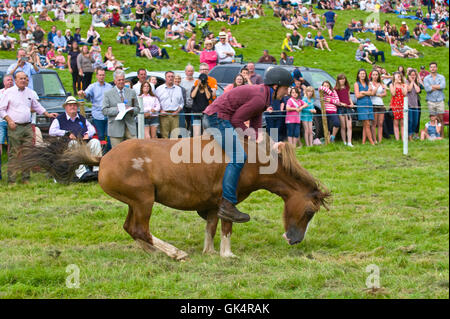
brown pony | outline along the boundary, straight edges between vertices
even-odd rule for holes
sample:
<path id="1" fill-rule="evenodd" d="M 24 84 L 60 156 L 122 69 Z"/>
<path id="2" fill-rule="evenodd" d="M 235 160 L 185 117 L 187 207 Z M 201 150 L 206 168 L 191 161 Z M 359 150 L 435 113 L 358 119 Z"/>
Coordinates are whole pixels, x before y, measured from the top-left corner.
<path id="1" fill-rule="evenodd" d="M 149 222 L 152 211 L 152 207 L 155 202 L 180 210 L 194 210 L 207 221 L 203 253 L 214 253 L 213 239 L 215 235 L 218 222 L 217 210 L 220 204 L 222 191 L 222 178 L 226 167 L 225 154 L 218 144 L 210 137 L 205 135 L 197 138 L 175 139 L 127 140 L 114 148 L 101 158 L 93 157 L 86 146 L 69 149 L 65 152 L 57 154 L 53 150 L 60 150 L 57 144 L 62 142 L 57 140 L 42 146 L 35 146 L 23 151 L 21 168 L 39 165 L 50 172 L 57 180 L 70 180 L 76 167 L 81 164 L 100 166 L 98 180 L 99 184 L 107 194 L 127 204 L 129 208 L 127 217 L 123 227 L 146 251 L 159 250 L 178 260 L 187 258 L 186 253 L 152 235 L 149 230 Z M 260 169 L 267 166 L 258 155 L 256 160 L 246 162 L 241 174 L 237 191 L 239 202 L 243 201 L 254 191 L 264 189 L 281 196 L 285 203 L 283 217 L 285 232 L 283 236 L 291 245 L 300 243 L 305 236 L 308 224 L 316 212 L 323 206 L 327 209 L 327 199 L 331 194 L 300 165 L 296 157 L 294 147 L 287 143 L 279 143 L 277 152 L 272 149 L 269 142 L 263 147 L 259 147 L 257 153 L 270 156 L 277 166 L 272 174 L 262 174 Z M 221 220 L 221 233 L 220 256 L 225 257 L 232 257 L 231 244 L 232 223 Z M 256 143 L 244 141 L 246 153 Z M 214 160 L 207 160 L 205 156 L 213 154 Z M 201 158 L 197 158 L 197 154 L 202 154 Z"/>

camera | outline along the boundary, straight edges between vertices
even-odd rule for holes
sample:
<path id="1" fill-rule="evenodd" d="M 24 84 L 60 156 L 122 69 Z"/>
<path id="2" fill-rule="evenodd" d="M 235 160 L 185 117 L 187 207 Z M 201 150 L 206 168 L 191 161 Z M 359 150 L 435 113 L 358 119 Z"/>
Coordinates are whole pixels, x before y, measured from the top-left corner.
<path id="1" fill-rule="evenodd" d="M 207 75 L 202 73 L 202 74 L 199 75 L 199 80 L 202 85 L 206 85 L 207 83 L 208 77 Z"/>
<path id="2" fill-rule="evenodd" d="M 28 57 L 21 57 L 21 61 L 26 62 L 28 62 Z"/>

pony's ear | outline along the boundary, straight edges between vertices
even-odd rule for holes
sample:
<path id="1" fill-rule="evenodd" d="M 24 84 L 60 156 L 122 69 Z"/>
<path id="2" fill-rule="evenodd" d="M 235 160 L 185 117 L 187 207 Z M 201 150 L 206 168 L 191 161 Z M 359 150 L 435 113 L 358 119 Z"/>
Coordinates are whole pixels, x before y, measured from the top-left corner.
<path id="1" fill-rule="evenodd" d="M 285 142 L 278 142 L 273 144 L 273 149 L 279 154 L 280 154 L 282 150 L 285 146 Z"/>

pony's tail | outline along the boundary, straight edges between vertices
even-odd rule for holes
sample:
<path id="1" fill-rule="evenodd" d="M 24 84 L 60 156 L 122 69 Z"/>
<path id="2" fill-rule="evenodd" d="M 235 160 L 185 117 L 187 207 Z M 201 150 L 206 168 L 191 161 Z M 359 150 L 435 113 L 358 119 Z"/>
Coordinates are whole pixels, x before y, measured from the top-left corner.
<path id="1" fill-rule="evenodd" d="M 81 141 L 74 143 L 69 147 L 70 140 L 63 138 L 49 137 L 42 145 L 33 145 L 29 144 L 25 145 L 21 148 L 20 157 L 15 163 L 11 163 L 13 169 L 27 170 L 32 168 L 39 167 L 47 172 L 60 183 L 69 183 L 73 178 L 76 169 L 81 165 L 85 165 L 98 166 L 100 162 L 101 158 L 92 155 L 89 147 Z"/>

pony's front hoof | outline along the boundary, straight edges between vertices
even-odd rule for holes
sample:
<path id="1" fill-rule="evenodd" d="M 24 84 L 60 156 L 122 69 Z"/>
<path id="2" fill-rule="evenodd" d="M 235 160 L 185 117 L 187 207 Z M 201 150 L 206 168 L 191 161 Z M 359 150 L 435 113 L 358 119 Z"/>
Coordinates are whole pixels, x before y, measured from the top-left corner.
<path id="1" fill-rule="evenodd" d="M 214 249 L 204 249 L 202 253 L 208 255 L 218 254 L 216 253 L 218 252 Z"/>
<path id="2" fill-rule="evenodd" d="M 223 258 L 238 258 L 238 256 L 237 256 L 230 251 L 231 252 L 224 252 L 219 255 Z"/>

